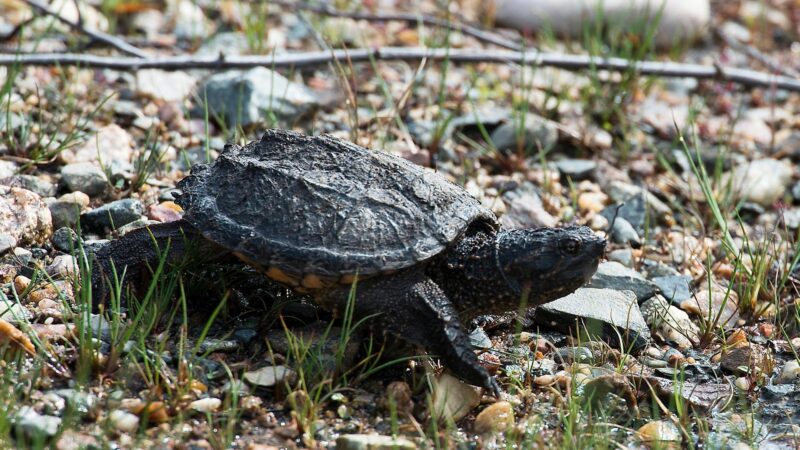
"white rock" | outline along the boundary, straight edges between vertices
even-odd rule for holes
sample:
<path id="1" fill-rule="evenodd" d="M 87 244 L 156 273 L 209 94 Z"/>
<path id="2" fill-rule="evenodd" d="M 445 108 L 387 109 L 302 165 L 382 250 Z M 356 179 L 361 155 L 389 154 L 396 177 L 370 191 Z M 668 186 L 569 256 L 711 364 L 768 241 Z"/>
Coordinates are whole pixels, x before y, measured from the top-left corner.
<path id="1" fill-rule="evenodd" d="M 46 268 L 46 271 L 50 276 L 66 278 L 74 278 L 80 276 L 80 267 L 76 258 L 71 255 L 59 255 L 54 258 L 52 263 Z"/>
<path id="2" fill-rule="evenodd" d="M 436 420 L 443 421 L 451 421 L 456 422 L 465 416 L 480 403 L 481 394 L 479 388 L 470 385 L 463 382 L 451 375 L 445 373 L 438 377 L 431 379 L 432 387 L 433 406 L 431 414 Z"/>
<path id="3" fill-rule="evenodd" d="M 220 407 L 222 403 L 221 399 L 213 398 L 204 398 L 193 401 L 189 404 L 189 408 L 195 411 L 203 413 L 207 413 L 217 411 Z"/>
<path id="4" fill-rule="evenodd" d="M 181 101 L 188 97 L 196 84 L 196 79 L 187 73 L 180 71 L 165 71 L 158 69 L 143 69 L 136 72 L 136 84 L 139 94 L 158 99 L 170 102 L 174 102 Z"/>
<path id="5" fill-rule="evenodd" d="M 101 161 L 103 165 L 110 165 L 112 160 L 130 162 L 134 146 L 134 141 L 131 135 L 126 131 L 117 125 L 112 123 L 98 130 L 97 133 L 81 146 L 74 150 L 65 150 L 59 155 L 66 163 L 83 162 L 93 162 L 99 164 Z"/>
<path id="6" fill-rule="evenodd" d="M 743 164 L 734 169 L 733 180 L 733 194 L 739 198 L 768 207 L 772 205 L 783 196 L 792 179 L 793 170 L 790 165 L 782 161 L 767 158 L 753 161 L 748 164 Z"/>
<path id="7" fill-rule="evenodd" d="M 787 361 L 782 370 L 781 373 L 776 381 L 776 384 L 791 384 L 800 381 L 800 363 L 797 359 L 794 359 Z"/>
<path id="8" fill-rule="evenodd" d="M 553 31 L 556 35 L 579 39 L 587 26 L 597 23 L 599 13 L 604 22 L 622 27 L 634 23 L 653 20 L 661 13 L 655 36 L 655 44 L 660 47 L 670 47 L 676 44 L 676 40 L 692 41 L 706 34 L 710 17 L 709 0 L 513 0 L 494 0 L 496 23 L 525 31 Z M 663 2 L 663 11 L 659 10 Z"/>
<path id="9" fill-rule="evenodd" d="M 373 434 L 345 434 L 336 439 L 336 450 L 412 450 L 417 448 L 413 442 L 403 438 L 395 438 L 388 436 Z"/>
<path id="10" fill-rule="evenodd" d="M 285 366 L 280 365 L 278 366 L 267 366 L 253 371 L 245 372 L 243 376 L 244 380 L 250 384 L 260 387 L 272 387 L 285 381 L 291 380 L 295 375 L 293 371 Z"/>
<path id="11" fill-rule="evenodd" d="M 138 430 L 140 418 L 134 414 L 121 410 L 114 410 L 109 415 L 109 421 L 116 430 L 122 431 L 128 433 L 132 433 Z"/>
<path id="12" fill-rule="evenodd" d="M 0 234 L 9 235 L 15 239 L 17 245 L 24 245 L 32 243 L 42 243 L 49 239 L 52 232 L 52 218 L 49 210 L 38 194 L 25 189 L 0 185 Z"/>
<path id="13" fill-rule="evenodd" d="M 14 162 L 8 161 L 0 160 L 0 179 L 1 179 L 13 176 L 16 172 L 18 168 Z M 2 83 L 2 78 L 0 75 L 0 83 Z"/>
<path id="14" fill-rule="evenodd" d="M 211 22 L 207 19 L 203 10 L 194 0 L 169 0 L 167 10 L 167 16 L 169 20 L 173 25 L 173 32 L 178 39 L 192 39 L 203 38 L 209 36 L 213 30 Z"/>

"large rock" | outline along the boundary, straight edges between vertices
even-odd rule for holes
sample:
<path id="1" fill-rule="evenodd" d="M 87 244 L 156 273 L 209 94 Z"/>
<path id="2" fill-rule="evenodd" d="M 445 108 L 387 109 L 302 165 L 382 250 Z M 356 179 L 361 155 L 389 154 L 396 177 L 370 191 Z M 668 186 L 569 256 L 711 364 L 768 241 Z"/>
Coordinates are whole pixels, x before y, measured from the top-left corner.
<path id="1" fill-rule="evenodd" d="M 245 127 L 262 122 L 268 115 L 273 114 L 280 118 L 291 118 L 301 115 L 318 106 L 318 100 L 312 92 L 304 86 L 291 82 L 281 75 L 263 67 L 259 67 L 246 71 L 230 71 L 213 75 L 205 83 L 199 94 L 206 97 L 210 115 L 222 118 L 228 127 L 241 126 Z"/>
<path id="2" fill-rule="evenodd" d="M 620 346 L 619 337 L 622 337 L 625 348 L 639 349 L 646 345 L 650 337 L 650 331 L 639 309 L 636 297 L 631 291 L 620 291 L 609 289 L 582 288 L 567 296 L 539 307 L 533 319 L 542 324 L 569 333 L 590 333 L 589 339 L 599 337 L 610 342 L 615 349 Z"/>
<path id="3" fill-rule="evenodd" d="M 628 290 L 633 292 L 640 303 L 654 296 L 659 290 L 655 284 L 647 280 L 640 274 L 634 270 L 626 267 L 617 262 L 608 261 L 600 264 L 597 271 L 590 281 L 587 287 L 598 288 L 604 288 L 616 290 Z"/>
<path id="4" fill-rule="evenodd" d="M 35 244 L 41 244 L 48 240 L 53 231 L 50 211 L 38 195 L 28 190 L 0 185 L 0 235 L 7 235 L 13 237 L 18 245 Z"/>
<path id="5" fill-rule="evenodd" d="M 639 28 L 645 28 L 647 22 L 659 21 L 654 38 L 656 46 L 667 48 L 683 42 L 691 42 L 707 34 L 710 17 L 710 6 L 708 0 L 573 0 L 569 1 L 557 0 L 494 0 L 496 23 L 524 31 L 551 31 L 558 35 L 580 40 L 585 30 L 599 21 L 603 21 L 609 29 L 622 28 L 628 30 L 639 23 Z"/>

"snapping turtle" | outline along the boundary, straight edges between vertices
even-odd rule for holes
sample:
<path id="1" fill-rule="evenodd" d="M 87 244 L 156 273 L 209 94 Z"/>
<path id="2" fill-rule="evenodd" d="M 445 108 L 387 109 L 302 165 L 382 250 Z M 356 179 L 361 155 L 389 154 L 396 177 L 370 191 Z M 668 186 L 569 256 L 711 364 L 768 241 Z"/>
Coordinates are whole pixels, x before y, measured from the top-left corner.
<path id="1" fill-rule="evenodd" d="M 169 259 L 181 256 L 189 244 L 205 246 L 216 255 L 232 253 L 272 279 L 313 296 L 320 305 L 332 311 L 344 310 L 353 281 L 358 278 L 354 313 L 356 317 L 373 316 L 372 324 L 437 354 L 457 376 L 470 383 L 500 392 L 496 381 L 479 363 L 460 320 L 483 314 L 518 310 L 521 300 L 531 307 L 568 295 L 593 275 L 605 250 L 605 241 L 585 227 L 502 230 L 495 216 L 461 188 L 442 177 L 398 157 L 326 136 L 311 137 L 285 130 L 270 130 L 258 141 L 244 146 L 228 145 L 212 166 L 198 165 L 177 185 L 183 192 L 175 199 L 185 212 L 184 219 L 133 231 L 97 251 L 92 277 L 95 306 L 106 299 L 112 267 L 129 278 L 157 260 L 160 248 L 169 248 Z"/>

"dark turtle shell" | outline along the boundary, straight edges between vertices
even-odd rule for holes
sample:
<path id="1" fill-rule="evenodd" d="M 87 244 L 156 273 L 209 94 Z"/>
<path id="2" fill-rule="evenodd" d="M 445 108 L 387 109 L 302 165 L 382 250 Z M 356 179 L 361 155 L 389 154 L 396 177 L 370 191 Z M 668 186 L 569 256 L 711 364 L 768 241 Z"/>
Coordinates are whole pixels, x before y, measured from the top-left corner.
<path id="1" fill-rule="evenodd" d="M 265 270 L 271 277 L 297 285 L 302 277 L 313 276 L 302 283 L 306 288 L 319 287 L 319 279 L 343 279 L 354 274 L 368 275 L 402 269 L 424 261 L 441 252 L 475 223 L 493 229 L 498 227 L 496 217 L 465 191 L 440 175 L 385 152 L 371 150 L 328 136 L 308 136 L 285 130 L 269 130 L 260 141 L 243 146 L 228 145 L 212 166 L 198 165 L 178 186 L 184 193 L 175 200 L 185 211 L 184 218 L 209 239 L 231 250 L 241 258 Z"/>

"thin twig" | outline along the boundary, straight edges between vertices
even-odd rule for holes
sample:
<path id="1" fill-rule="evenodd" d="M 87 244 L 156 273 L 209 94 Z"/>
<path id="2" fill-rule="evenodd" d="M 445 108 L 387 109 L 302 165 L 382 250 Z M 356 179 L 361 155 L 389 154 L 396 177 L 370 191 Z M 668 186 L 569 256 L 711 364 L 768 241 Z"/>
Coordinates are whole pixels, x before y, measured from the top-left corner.
<path id="1" fill-rule="evenodd" d="M 796 78 L 800 77 L 800 73 L 790 67 L 781 64 L 751 45 L 748 45 L 731 36 L 720 29 L 716 29 L 715 34 L 727 45 L 735 50 L 743 53 L 752 59 L 758 61 L 771 71 L 790 77 Z"/>
<path id="2" fill-rule="evenodd" d="M 140 49 L 128 43 L 122 39 L 97 30 L 89 29 L 82 25 L 79 11 L 79 22 L 74 22 L 62 16 L 59 12 L 51 10 L 48 5 L 41 3 L 37 0 L 22 0 L 27 4 L 40 12 L 53 17 L 72 28 L 86 35 L 95 40 L 109 45 L 124 53 L 141 58 L 147 58 L 149 55 Z"/>
<path id="3" fill-rule="evenodd" d="M 371 59 L 417 61 L 424 59 L 439 61 L 446 59 L 458 63 L 508 63 L 544 67 L 553 67 L 571 71 L 578 71 L 590 68 L 615 72 L 623 72 L 633 69 L 642 75 L 664 77 L 683 77 L 701 79 L 719 79 L 751 87 L 768 87 L 800 92 L 800 79 L 745 69 L 727 67 L 656 61 L 632 61 L 621 58 L 608 58 L 554 53 L 524 52 L 501 50 L 430 48 L 412 47 L 388 47 L 373 49 L 357 49 L 290 53 L 264 56 L 255 55 L 201 56 L 186 55 L 151 58 L 111 57 L 86 54 L 55 53 L 41 54 L 0 54 L 0 66 L 22 65 L 59 66 L 79 66 L 89 68 L 106 68 L 120 70 L 134 70 L 146 68 L 157 68 L 165 70 L 209 69 L 217 70 L 254 68 L 259 66 L 281 68 L 290 67 L 301 68 L 322 66 L 336 60 L 346 60 L 354 63 L 367 62 Z"/>
<path id="4" fill-rule="evenodd" d="M 471 36 L 479 40 L 508 49 L 518 51 L 523 50 L 523 46 L 496 34 L 473 26 L 421 14 L 407 13 L 370 13 L 343 11 L 334 8 L 328 5 L 312 5 L 301 2 L 294 2 L 286 0 L 272 0 L 272 3 L 287 8 L 310 11 L 319 14 L 336 17 L 350 18 L 356 20 L 377 21 L 381 22 L 392 21 L 406 22 L 415 25 L 422 23 L 427 26 L 445 28 Z"/>

